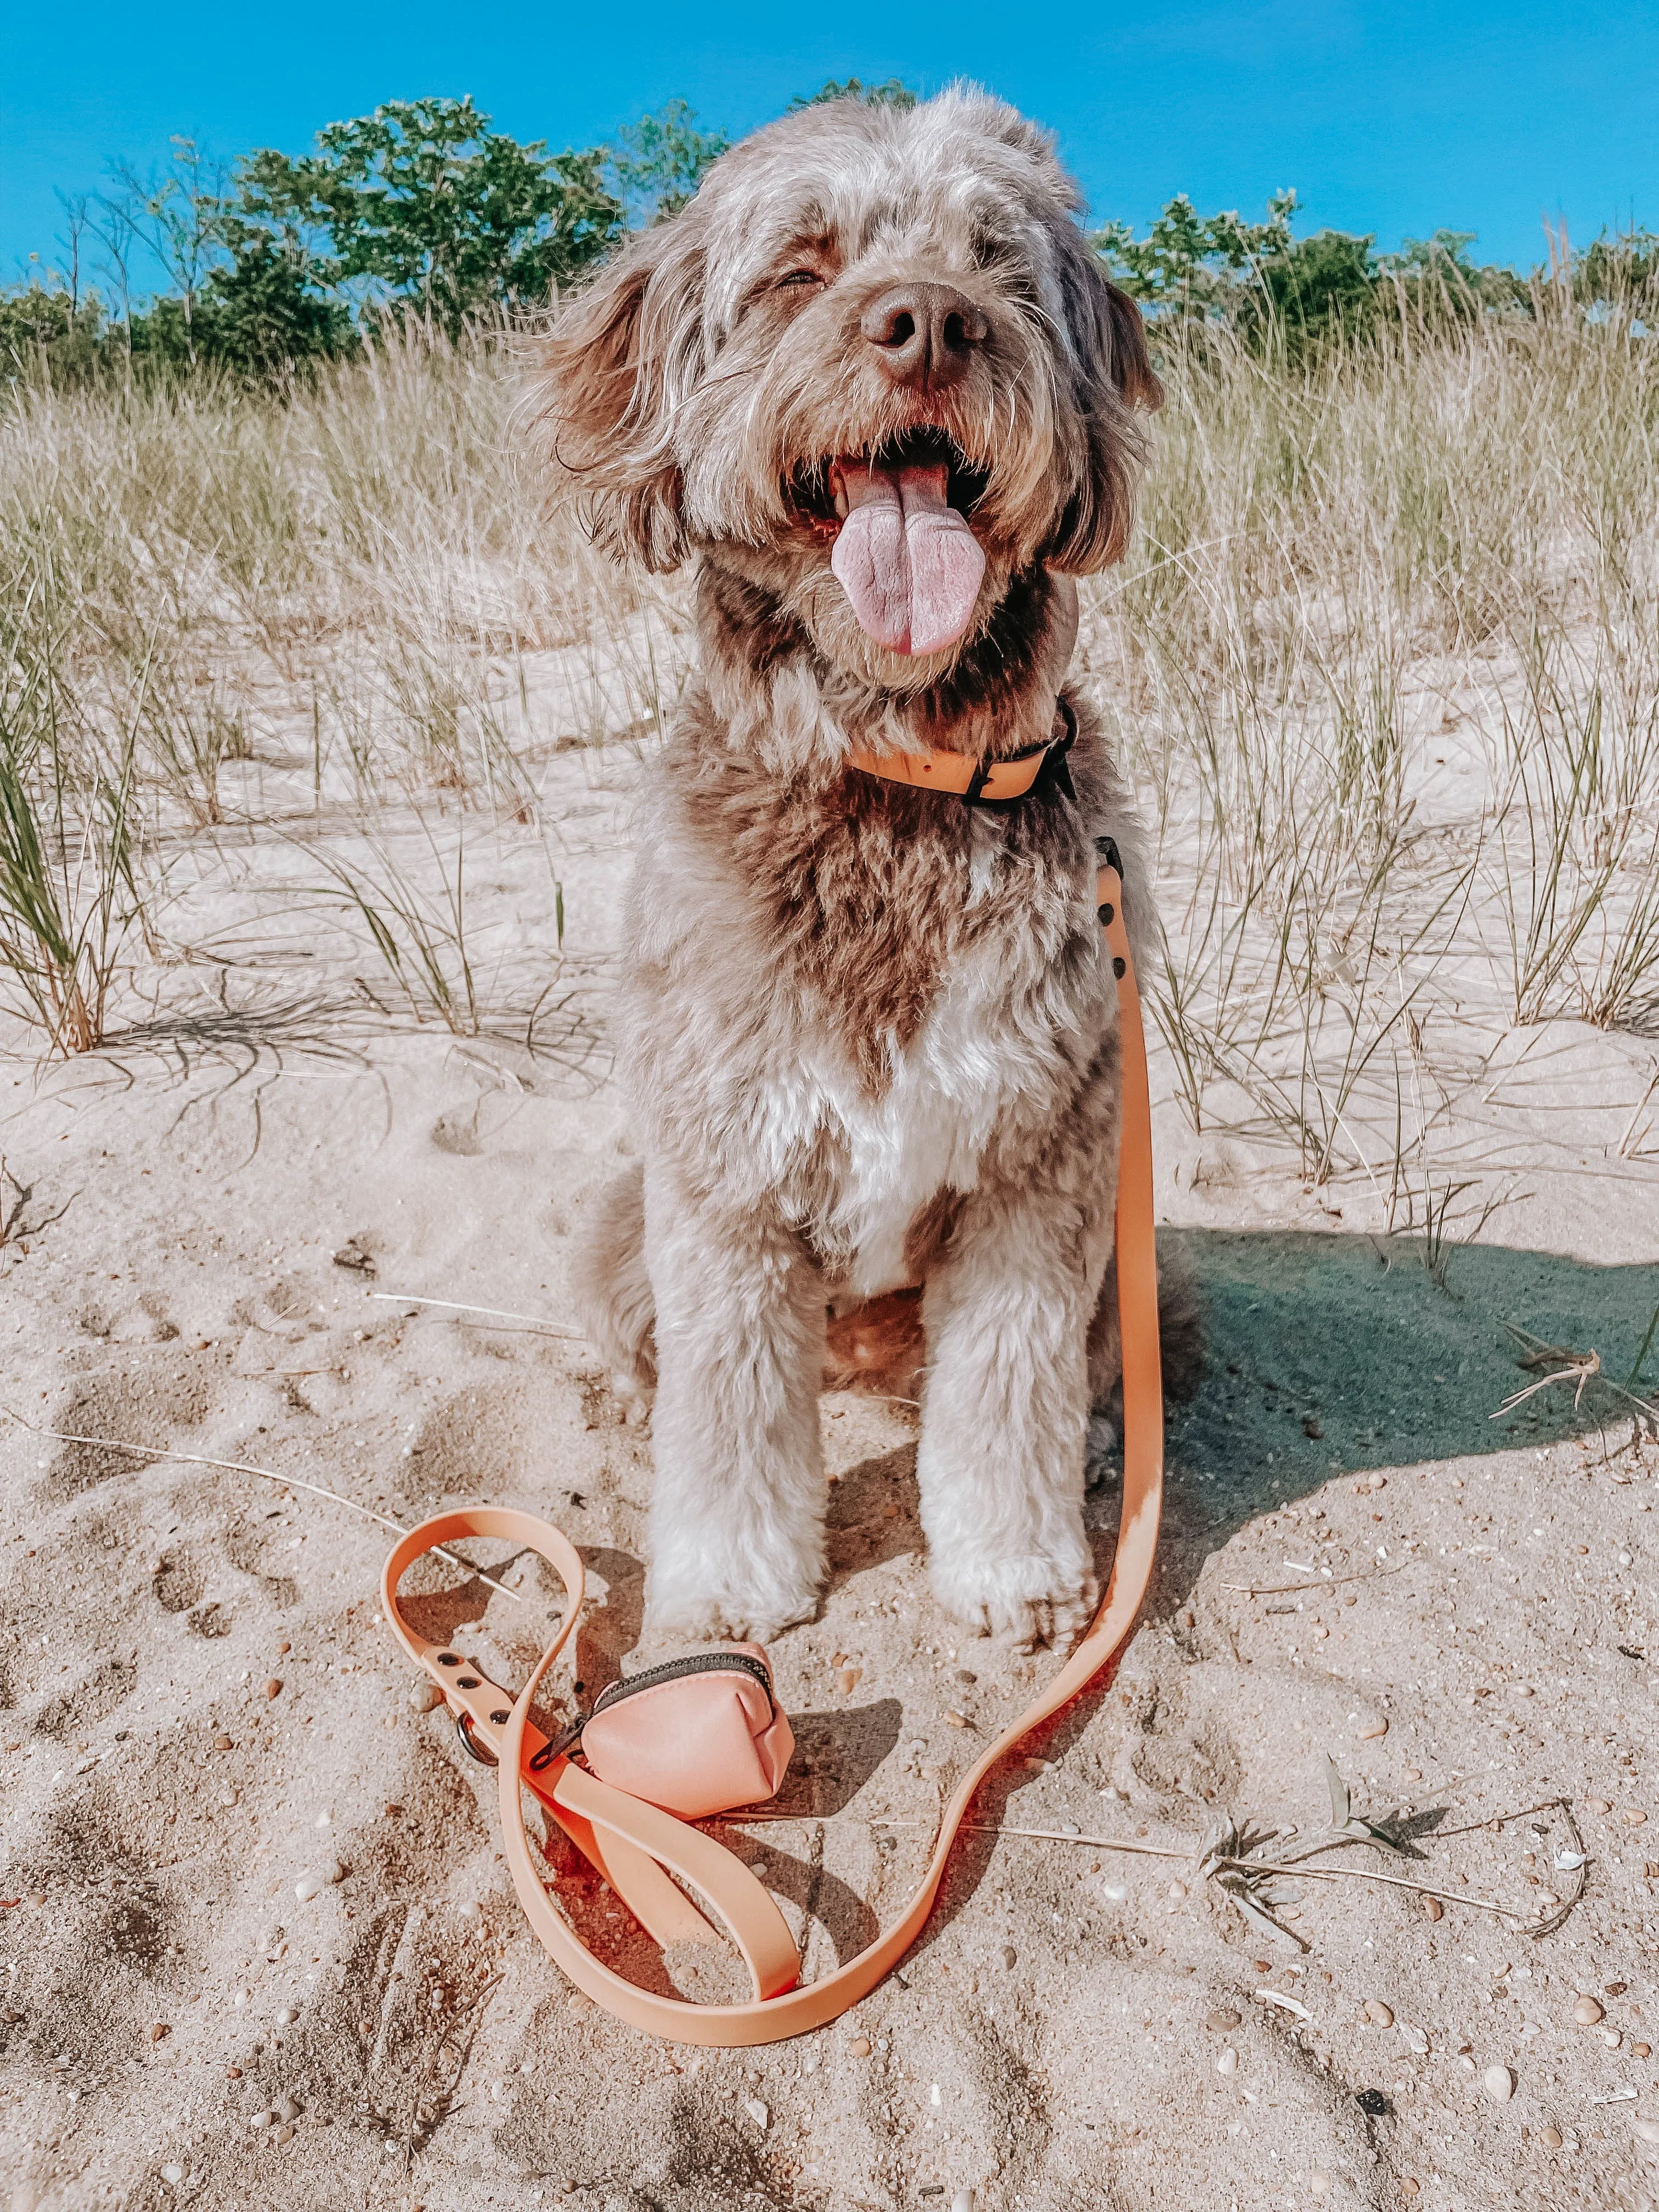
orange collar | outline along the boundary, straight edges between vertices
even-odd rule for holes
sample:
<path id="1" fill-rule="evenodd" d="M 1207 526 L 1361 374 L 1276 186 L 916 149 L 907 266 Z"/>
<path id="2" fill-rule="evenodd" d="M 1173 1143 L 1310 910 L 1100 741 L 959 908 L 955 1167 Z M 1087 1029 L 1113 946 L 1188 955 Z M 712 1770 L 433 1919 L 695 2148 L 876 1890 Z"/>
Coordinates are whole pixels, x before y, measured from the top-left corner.
<path id="1" fill-rule="evenodd" d="M 938 748 L 924 751 L 878 754 L 862 746 L 851 747 L 845 757 L 848 764 L 867 775 L 914 787 L 961 796 L 971 803 L 1002 804 L 1026 796 L 1051 758 L 1061 763 L 1077 734 L 1076 718 L 1068 702 L 1062 697 L 1056 702 L 1056 721 L 1060 732 L 1043 744 L 1006 760 L 986 763 L 974 757 Z"/>

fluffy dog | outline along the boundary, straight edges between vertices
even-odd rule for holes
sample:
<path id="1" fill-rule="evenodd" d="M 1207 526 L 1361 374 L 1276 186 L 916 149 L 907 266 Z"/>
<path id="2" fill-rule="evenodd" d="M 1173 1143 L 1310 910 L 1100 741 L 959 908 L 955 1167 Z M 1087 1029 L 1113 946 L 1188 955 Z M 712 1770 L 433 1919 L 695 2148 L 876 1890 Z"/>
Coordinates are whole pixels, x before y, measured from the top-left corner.
<path id="1" fill-rule="evenodd" d="M 965 1622 L 1026 1642 L 1070 1640 L 1097 1601 L 1083 1509 L 1090 1418 L 1118 1382 L 1115 1295 L 1109 1279 L 1121 1094 L 1115 986 L 1093 910 L 1097 836 L 1110 834 L 1126 858 L 1126 918 L 1139 943 L 1150 914 L 1127 801 L 1086 702 L 1063 688 L 1077 623 L 1075 575 L 1103 568 L 1124 549 L 1142 449 L 1134 410 L 1159 404 L 1137 308 L 1105 280 L 1076 222 L 1080 199 L 1038 130 L 990 97 L 959 88 L 906 112 L 847 100 L 794 113 L 727 153 L 682 214 L 638 238 L 556 328 L 549 365 L 554 446 L 605 547 L 659 569 L 694 562 L 700 663 L 641 805 L 619 1022 L 623 1071 L 642 1122 L 644 1164 L 601 1204 L 577 1287 L 586 1327 L 627 1393 L 655 1393 L 647 1637 L 769 1636 L 815 1612 L 824 1571 L 825 1484 L 817 1407 L 829 1308 L 921 1282 L 927 1356 L 917 1475 L 934 1589 Z M 998 808 L 880 779 L 848 764 L 853 746 L 885 756 L 944 749 L 991 762 L 1052 747 L 1030 795 Z"/>

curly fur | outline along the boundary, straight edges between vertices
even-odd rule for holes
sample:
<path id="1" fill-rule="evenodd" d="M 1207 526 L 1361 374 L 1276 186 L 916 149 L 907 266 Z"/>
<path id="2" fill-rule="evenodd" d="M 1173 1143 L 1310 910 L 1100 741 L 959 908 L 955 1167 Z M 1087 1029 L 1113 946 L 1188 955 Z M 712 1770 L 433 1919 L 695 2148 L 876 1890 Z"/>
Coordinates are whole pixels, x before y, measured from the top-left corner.
<path id="1" fill-rule="evenodd" d="M 917 1476 L 936 1591 L 981 1629 L 1064 1642 L 1086 1621 L 1096 1595 L 1081 1513 L 1091 1413 L 1115 1383 L 1115 1327 L 1098 1318 L 1110 1249 L 1120 1121 L 1115 986 L 1092 911 L 1095 838 L 1109 832 L 1125 855 L 1125 920 L 1144 958 L 1151 912 L 1133 812 L 1087 702 L 1065 686 L 1077 620 L 1073 576 L 1115 560 L 1126 542 L 1142 447 L 1133 411 L 1158 399 L 1135 308 L 1104 281 L 1077 224 L 1077 194 L 1035 127 L 984 94 L 957 89 L 905 114 L 845 100 L 788 118 L 732 150 L 682 215 L 637 240 L 559 325 L 548 355 L 549 416 L 556 452 L 604 544 L 658 568 L 694 562 L 700 665 L 652 778 L 627 915 L 621 1064 L 641 1121 L 644 1161 L 600 1200 L 576 1289 L 586 1325 L 627 1392 L 655 1395 L 648 1633 L 768 1635 L 816 1609 L 823 1571 L 824 1485 L 816 1401 L 826 1362 L 859 1364 L 845 1310 L 872 1299 L 871 1330 L 915 1328 L 899 1290 L 921 1279 L 923 1417 Z M 969 521 L 987 561 L 972 621 L 950 650 L 911 659 L 870 640 L 830 569 L 828 532 L 800 501 L 835 455 L 870 450 L 923 426 L 947 437 L 978 472 Z M 920 397 L 872 367 L 860 316 L 884 286 L 943 278 L 974 304 L 987 336 L 958 382 Z M 1062 690 L 1077 727 L 1066 775 L 1048 771 L 1018 805 L 994 811 L 868 777 L 846 765 L 851 744 L 1006 756 L 1051 738 Z"/>

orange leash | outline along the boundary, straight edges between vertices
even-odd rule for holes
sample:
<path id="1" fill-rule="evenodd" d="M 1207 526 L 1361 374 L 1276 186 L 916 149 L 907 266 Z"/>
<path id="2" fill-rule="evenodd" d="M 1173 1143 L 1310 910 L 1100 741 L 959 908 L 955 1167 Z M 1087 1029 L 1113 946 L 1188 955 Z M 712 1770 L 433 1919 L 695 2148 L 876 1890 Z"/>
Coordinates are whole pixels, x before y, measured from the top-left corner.
<path id="1" fill-rule="evenodd" d="M 540 1942 L 575 1984 L 616 2016 L 651 2033 L 702 2045 L 745 2046 L 782 2039 L 828 2025 L 860 2000 L 899 1962 L 923 1930 L 977 1787 L 999 1760 L 1117 1661 L 1131 1632 L 1152 1575 L 1161 1503 L 1164 1397 L 1158 1337 L 1150 1101 L 1145 1036 L 1133 963 L 1122 919 L 1121 866 L 1112 841 L 1100 840 L 1096 903 L 1117 980 L 1122 1066 L 1122 1117 L 1115 1235 L 1124 1406 L 1124 1478 L 1120 1533 L 1107 1593 L 1091 1626 L 1038 1698 L 981 1753 L 959 1782 L 945 1809 L 925 1878 L 899 1919 L 860 1954 L 810 1985 L 799 1985 L 799 1957 L 776 1904 L 745 1865 L 702 1830 L 607 1785 L 562 1754 L 545 1755 L 549 1741 L 529 1719 L 538 1688 L 574 1628 L 583 1597 L 583 1565 L 568 1539 L 534 1516 L 499 1508 L 460 1509 L 428 1521 L 403 1538 L 386 1563 L 381 1595 L 390 1624 L 404 1649 L 441 1688 L 473 1755 L 497 1760 L 504 1850 L 521 1905 Z M 567 1608 L 558 1633 L 516 1698 L 492 1684 L 456 1650 L 417 1637 L 402 1617 L 396 1592 L 404 1572 L 425 1553 L 467 1535 L 505 1538 L 545 1558 L 564 1584 Z M 703 2005 L 644 1990 L 602 1964 L 553 1906 L 526 1829 L 523 1790 L 534 1795 L 659 1945 L 721 1940 L 708 1919 L 669 1875 L 677 1875 L 714 1909 L 746 1960 L 754 1995 L 743 2004 Z"/>

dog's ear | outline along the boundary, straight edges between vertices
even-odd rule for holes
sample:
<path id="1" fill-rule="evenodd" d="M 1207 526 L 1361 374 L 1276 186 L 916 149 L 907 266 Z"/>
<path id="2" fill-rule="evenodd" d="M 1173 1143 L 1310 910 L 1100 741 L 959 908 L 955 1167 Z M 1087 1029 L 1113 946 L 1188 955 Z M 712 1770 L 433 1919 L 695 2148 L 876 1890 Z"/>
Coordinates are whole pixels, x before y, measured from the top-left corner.
<path id="1" fill-rule="evenodd" d="M 1163 387 L 1152 368 L 1146 343 L 1145 323 L 1140 308 L 1133 299 L 1103 276 L 1101 280 L 1110 332 L 1109 375 L 1126 404 L 1155 412 L 1163 404 Z"/>
<path id="2" fill-rule="evenodd" d="M 1142 315 L 1135 301 L 1108 280 L 1095 258 L 1080 242 L 1063 278 L 1076 407 L 1082 433 L 1076 480 L 1045 556 L 1051 566 L 1073 574 L 1092 573 L 1114 562 L 1124 550 L 1133 519 L 1134 488 L 1145 451 L 1132 416 L 1135 409 L 1157 410 L 1164 395 L 1149 356 Z"/>
<path id="3" fill-rule="evenodd" d="M 699 228 L 683 216 L 653 228 L 630 244 L 583 296 L 563 312 L 547 345 L 544 365 L 550 396 L 547 415 L 555 459 L 577 489 L 595 540 L 620 558 L 634 556 L 655 570 L 672 569 L 685 557 L 687 549 L 681 520 L 681 477 L 671 441 L 673 409 L 695 379 L 700 360 L 703 258 Z"/>

